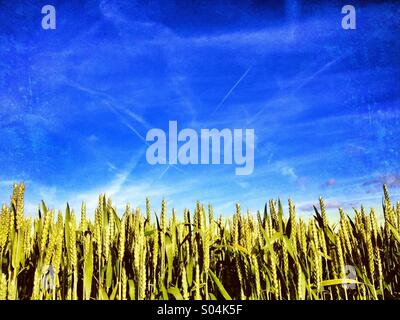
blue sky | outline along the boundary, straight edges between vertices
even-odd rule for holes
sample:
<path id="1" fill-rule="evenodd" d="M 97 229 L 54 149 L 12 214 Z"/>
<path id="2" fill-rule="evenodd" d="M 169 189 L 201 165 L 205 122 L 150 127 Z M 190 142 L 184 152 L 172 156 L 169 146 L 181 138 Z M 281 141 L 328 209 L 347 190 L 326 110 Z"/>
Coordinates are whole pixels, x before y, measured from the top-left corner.
<path id="1" fill-rule="evenodd" d="M 57 30 L 42 30 L 41 25 L 43 1 L 18 2 L 0 1 L 0 194 L 2 203 L 8 201 L 12 182 L 24 180 L 27 186 L 27 209 L 33 215 L 42 197 L 51 207 L 62 208 L 68 200 L 77 210 L 84 199 L 92 209 L 100 192 L 107 192 L 121 210 L 126 202 L 143 207 L 147 195 L 158 209 L 162 197 L 167 198 L 169 207 L 193 209 L 196 200 L 213 203 L 218 213 L 231 214 L 236 201 L 241 202 L 243 208 L 261 209 L 268 198 L 293 198 L 299 211 L 306 215 L 312 213 L 311 206 L 323 194 L 330 210 L 342 206 L 348 211 L 362 203 L 379 208 L 381 201 L 381 184 L 388 183 L 395 199 L 399 199 L 400 183 L 400 56 L 399 27 L 400 5 L 395 3 L 353 2 L 357 11 L 357 30 L 343 30 L 341 26 L 343 0 L 321 4 L 317 1 L 284 1 L 271 4 L 260 1 L 159 1 L 51 1 L 57 11 Z M 167 129 L 170 120 L 178 120 L 178 129 L 186 128 L 254 128 L 256 137 L 254 173 L 248 176 L 235 176 L 234 166 L 186 166 L 148 165 L 145 156 L 147 146 L 143 140 L 148 130 L 155 128 Z"/>

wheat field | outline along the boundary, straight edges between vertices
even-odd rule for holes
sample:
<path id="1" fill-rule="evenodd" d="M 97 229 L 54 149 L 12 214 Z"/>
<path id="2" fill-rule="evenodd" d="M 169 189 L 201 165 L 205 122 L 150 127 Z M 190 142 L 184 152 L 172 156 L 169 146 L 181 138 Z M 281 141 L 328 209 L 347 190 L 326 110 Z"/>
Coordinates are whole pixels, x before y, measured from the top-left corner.
<path id="1" fill-rule="evenodd" d="M 175 210 L 168 212 L 166 202 L 162 200 L 161 211 L 154 210 L 147 198 L 145 212 L 126 206 L 123 215 L 119 217 L 111 199 L 101 194 L 92 221 L 86 216 L 86 205 L 82 204 L 79 222 L 74 211 L 68 205 L 65 212 L 51 210 L 42 202 L 36 219 L 24 216 L 24 183 L 14 185 L 10 206 L 2 205 L 0 220 L 0 300 L 34 299 L 69 300 L 128 300 L 132 299 L 147 300 L 171 299 L 184 300 L 246 299 L 261 300 L 331 300 L 400 299 L 400 203 L 392 205 L 387 189 L 384 185 L 383 203 L 384 223 L 379 224 L 374 209 L 367 211 L 362 207 L 348 214 L 339 208 L 336 223 L 329 223 L 323 199 L 319 198 L 319 206 L 314 208 L 314 217 L 307 221 L 296 218 L 295 206 L 289 198 L 287 214 L 281 201 L 270 200 L 261 212 L 242 212 L 239 203 L 231 218 L 214 217 L 213 207 L 197 203 L 192 215 L 188 209 L 183 212 L 183 218 L 178 220 Z"/>

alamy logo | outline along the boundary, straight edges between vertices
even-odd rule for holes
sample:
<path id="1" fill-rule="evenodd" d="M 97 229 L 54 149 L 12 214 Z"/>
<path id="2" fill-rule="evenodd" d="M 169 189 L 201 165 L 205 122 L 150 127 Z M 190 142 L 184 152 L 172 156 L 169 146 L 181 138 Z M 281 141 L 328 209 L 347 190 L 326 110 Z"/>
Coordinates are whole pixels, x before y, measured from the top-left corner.
<path id="1" fill-rule="evenodd" d="M 51 266 L 44 266 L 42 270 L 42 288 L 46 291 L 53 290 L 55 285 L 55 272 L 53 266 L 49 265 Z"/>
<path id="2" fill-rule="evenodd" d="M 342 19 L 342 28 L 346 30 L 351 29 L 356 29 L 356 10 L 354 6 L 352 5 L 344 5 L 341 10 L 342 14 L 346 14 Z"/>
<path id="3" fill-rule="evenodd" d="M 345 273 L 346 277 L 344 280 L 342 285 L 344 289 L 356 290 L 356 286 L 355 283 L 351 283 L 351 281 L 355 281 L 357 280 L 356 271 L 355 267 L 351 265 L 346 265 L 345 268 Z"/>
<path id="4" fill-rule="evenodd" d="M 200 129 L 200 135 L 193 129 L 187 128 L 183 129 L 178 132 L 177 121 L 169 121 L 169 130 L 168 135 L 161 129 L 153 129 L 149 130 L 146 136 L 146 141 L 151 142 L 146 152 L 146 159 L 149 164 L 177 164 L 178 162 L 183 165 L 211 164 L 218 165 L 222 163 L 221 154 L 221 150 L 223 147 L 223 164 L 232 164 L 233 162 L 238 166 L 235 170 L 236 175 L 250 175 L 254 169 L 254 129 L 245 129 L 245 135 L 241 129 L 224 129 L 220 130 L 216 129 Z M 168 143 L 168 160 L 167 157 L 167 141 Z M 178 149 L 179 142 L 181 144 Z"/>
<path id="5" fill-rule="evenodd" d="M 46 5 L 42 7 L 41 13 L 46 15 L 42 18 L 41 26 L 42 24 L 42 28 L 46 30 L 51 29 L 56 29 L 56 10 L 54 6 L 50 5 Z"/>

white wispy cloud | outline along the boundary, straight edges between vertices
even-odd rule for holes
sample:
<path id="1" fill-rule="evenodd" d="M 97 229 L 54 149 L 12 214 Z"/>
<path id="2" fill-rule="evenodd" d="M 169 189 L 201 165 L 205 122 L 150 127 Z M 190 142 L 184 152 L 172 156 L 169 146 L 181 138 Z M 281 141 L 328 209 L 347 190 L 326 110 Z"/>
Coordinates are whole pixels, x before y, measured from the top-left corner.
<path id="1" fill-rule="evenodd" d="M 295 173 L 295 169 L 292 167 L 285 165 L 279 170 L 281 170 L 281 174 L 285 176 L 289 177 L 295 180 L 298 178 L 297 174 Z"/>

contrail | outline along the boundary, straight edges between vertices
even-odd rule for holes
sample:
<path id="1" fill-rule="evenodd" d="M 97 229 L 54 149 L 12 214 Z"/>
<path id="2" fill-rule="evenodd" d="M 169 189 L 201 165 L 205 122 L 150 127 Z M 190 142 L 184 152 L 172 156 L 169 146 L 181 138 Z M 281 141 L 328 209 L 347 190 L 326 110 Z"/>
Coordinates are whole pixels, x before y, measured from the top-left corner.
<path id="1" fill-rule="evenodd" d="M 168 170 L 170 166 L 169 164 L 166 168 L 161 174 L 155 182 L 161 179 Z"/>
<path id="2" fill-rule="evenodd" d="M 253 66 L 252 64 L 243 74 L 230 90 L 227 93 L 223 98 L 221 101 L 212 113 L 213 115 L 219 109 L 231 94 L 234 90 L 247 75 L 249 71 L 250 71 Z"/>
<path id="3" fill-rule="evenodd" d="M 114 104 L 114 99 L 110 96 L 104 93 L 96 91 L 86 87 L 84 87 L 76 83 L 68 83 L 68 84 L 82 91 L 99 96 L 105 97 L 107 101 L 103 101 L 104 104 L 118 117 L 122 124 L 123 124 L 135 134 L 145 144 L 149 147 L 151 145 L 147 141 L 145 137 L 142 135 L 134 128 L 128 123 L 122 113 L 126 114 L 126 112 L 119 110 Z M 136 115 L 133 116 L 133 113 L 127 115 L 131 116 L 130 117 L 135 119 L 145 127 L 147 123 L 142 119 Z M 171 164 L 170 166 L 184 174 L 184 170 L 175 165 Z"/>
<path id="4" fill-rule="evenodd" d="M 343 56 L 341 56 L 327 63 L 313 74 L 309 77 L 294 90 L 293 93 L 297 92 L 300 89 L 310 82 L 318 75 L 327 69 L 339 60 L 343 58 Z"/>
<path id="5" fill-rule="evenodd" d="M 124 120 L 122 120 L 122 121 L 127 128 L 128 128 L 134 133 L 148 146 L 150 146 L 148 142 L 146 141 L 145 137 L 143 137 L 140 133 Z"/>
<path id="6" fill-rule="evenodd" d="M 124 116 L 128 116 L 140 124 L 147 129 L 151 127 L 151 126 L 147 121 L 137 114 L 130 110 L 126 107 L 122 108 L 117 106 L 118 104 L 113 97 L 106 93 L 99 91 L 83 86 L 78 83 L 69 80 L 66 81 L 67 85 L 79 90 L 90 94 L 95 96 L 104 98 L 105 100 L 104 102 L 106 106 L 120 117 L 120 118 L 124 119 Z"/>
<path id="7" fill-rule="evenodd" d="M 124 121 L 122 122 L 133 132 L 149 147 L 150 145 L 147 141 L 140 133 L 127 123 Z M 184 173 L 184 170 L 181 169 L 175 165 L 171 164 L 169 164 L 167 168 L 169 168 L 171 166 L 178 171 Z M 165 170 L 165 172 L 161 175 L 164 175 L 167 170 Z"/>
<path id="8" fill-rule="evenodd" d="M 291 91 L 288 93 L 291 95 L 295 94 L 296 92 L 315 79 L 316 77 L 338 61 L 344 58 L 346 56 L 341 56 L 328 62 L 315 72 L 304 80 L 303 82 Z M 268 103 L 267 103 L 255 114 L 249 122 L 250 124 L 254 121 L 259 118 L 259 114 L 261 114 L 265 109 L 268 105 Z"/>

